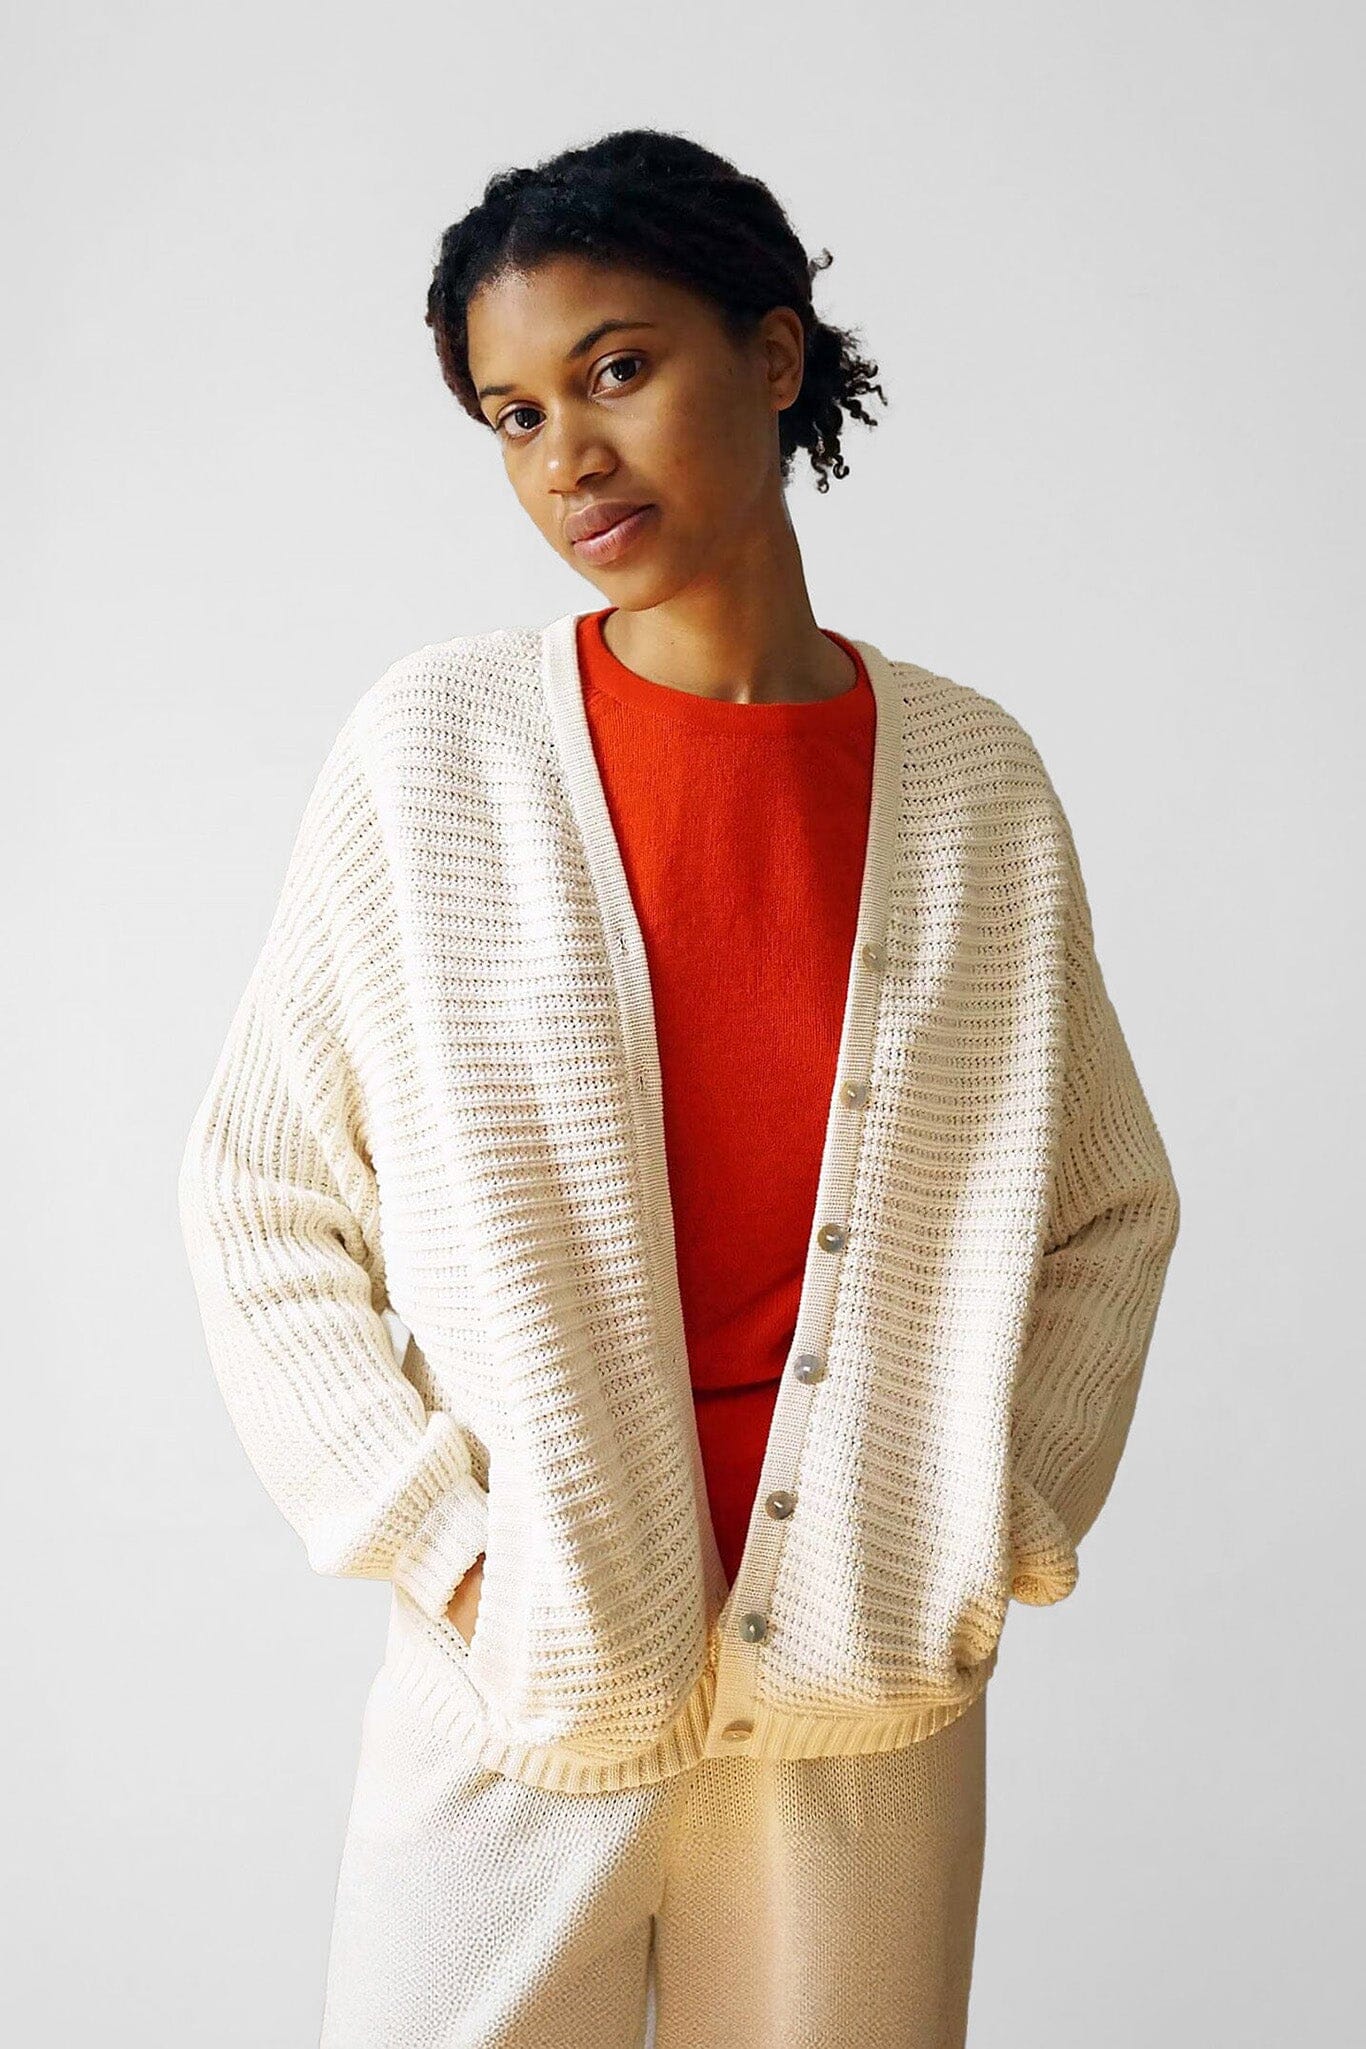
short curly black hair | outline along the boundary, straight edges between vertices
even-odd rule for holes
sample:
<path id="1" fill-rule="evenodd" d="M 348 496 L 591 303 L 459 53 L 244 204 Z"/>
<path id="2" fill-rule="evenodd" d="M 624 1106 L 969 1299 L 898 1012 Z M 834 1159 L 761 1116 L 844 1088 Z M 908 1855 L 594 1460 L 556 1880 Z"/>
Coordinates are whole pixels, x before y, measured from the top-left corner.
<path id="1" fill-rule="evenodd" d="M 487 426 L 468 367 L 467 306 L 480 285 L 509 270 L 528 272 L 553 253 L 577 253 L 605 263 L 622 263 L 691 288 L 715 304 L 729 332 L 739 340 L 776 305 L 798 312 L 804 329 L 804 377 L 797 399 L 779 414 L 780 470 L 786 485 L 797 450 L 807 449 L 821 493 L 829 490 L 828 469 L 839 479 L 849 474 L 839 446 L 844 414 L 876 427 L 859 398 L 874 391 L 886 406 L 876 364 L 857 353 L 858 335 L 819 319 L 812 307 L 811 279 L 833 261 L 827 249 L 809 260 L 780 203 L 764 183 L 685 135 L 648 128 L 616 130 L 585 146 L 566 149 L 532 167 L 503 170 L 488 178 L 481 202 L 443 232 L 428 294 L 426 324 L 432 329 L 444 381 L 468 414 Z"/>

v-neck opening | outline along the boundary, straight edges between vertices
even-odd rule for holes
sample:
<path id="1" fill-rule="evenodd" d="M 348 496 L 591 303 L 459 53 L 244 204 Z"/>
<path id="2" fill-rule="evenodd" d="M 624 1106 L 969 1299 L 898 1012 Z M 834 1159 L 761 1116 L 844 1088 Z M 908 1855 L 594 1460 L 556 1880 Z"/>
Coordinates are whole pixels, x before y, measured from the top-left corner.
<path id="1" fill-rule="evenodd" d="M 540 678 L 598 906 L 615 981 L 643 1171 L 647 1232 L 660 1309 L 660 1336 L 681 1403 L 686 1398 L 699 1522 L 706 1539 L 709 1584 L 723 1588 L 726 1577 L 715 1538 L 691 1385 L 664 1136 L 661 1068 L 647 952 L 592 742 L 578 657 L 577 626 L 582 614 L 570 611 L 541 628 Z M 804 1266 L 792 1351 L 809 1354 L 830 1330 L 841 1266 L 825 1267 L 817 1231 L 847 1225 L 885 956 L 892 864 L 898 833 L 902 794 L 903 705 L 899 684 L 886 657 L 871 642 L 850 640 L 862 657 L 876 703 L 869 815 L 855 929 L 847 971 L 835 1079 L 826 1115 L 813 1217 Z M 759 1604 L 746 1622 L 760 1620 L 777 1570 L 781 1524 L 760 1522 L 771 1477 L 790 1478 L 800 1450 L 813 1385 L 795 1377 L 788 1363 L 780 1381 L 740 1566 L 712 1627 L 732 1665 L 738 1655 L 722 1634 L 737 1592 Z"/>

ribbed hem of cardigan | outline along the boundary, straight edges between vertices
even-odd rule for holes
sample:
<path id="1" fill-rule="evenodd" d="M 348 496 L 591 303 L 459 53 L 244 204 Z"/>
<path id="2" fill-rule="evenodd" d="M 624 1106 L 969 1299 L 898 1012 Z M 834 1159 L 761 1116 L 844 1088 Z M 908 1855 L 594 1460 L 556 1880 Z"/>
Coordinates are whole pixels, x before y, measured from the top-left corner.
<path id="1" fill-rule="evenodd" d="M 682 1714 L 663 1738 L 646 1750 L 619 1760 L 594 1761 L 558 1747 L 517 1744 L 490 1727 L 481 1712 L 481 1700 L 438 1649 L 410 1636 L 391 1633 L 383 1667 L 390 1680 L 461 1753 L 464 1760 L 537 1788 L 575 1793 L 605 1792 L 658 1783 L 715 1756 L 777 1759 L 884 1753 L 922 1741 L 954 1721 L 976 1702 L 996 1667 L 999 1643 L 975 1672 L 968 1696 L 911 1710 L 860 1715 L 794 1715 L 757 1704 L 750 1713 L 755 1732 L 742 1749 L 718 1741 L 709 1752 L 706 1740 L 716 1695 L 715 1662 L 706 1665 Z"/>

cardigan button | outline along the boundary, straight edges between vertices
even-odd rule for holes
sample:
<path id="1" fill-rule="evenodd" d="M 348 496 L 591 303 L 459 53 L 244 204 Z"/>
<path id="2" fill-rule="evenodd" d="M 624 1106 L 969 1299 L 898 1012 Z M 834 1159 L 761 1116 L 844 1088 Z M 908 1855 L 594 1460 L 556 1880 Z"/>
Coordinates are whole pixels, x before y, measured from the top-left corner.
<path id="1" fill-rule="evenodd" d="M 784 1519 L 791 1516 L 795 1509 L 796 1499 L 794 1494 L 785 1490 L 778 1490 L 768 1495 L 765 1504 L 767 1513 L 774 1519 Z"/>
<path id="2" fill-rule="evenodd" d="M 885 952 L 882 946 L 872 942 L 866 942 L 861 949 L 861 958 L 866 965 L 875 968 L 879 968 L 883 965 L 885 958 Z"/>
<path id="3" fill-rule="evenodd" d="M 828 1224 L 821 1227 L 817 1235 L 817 1241 L 824 1251 L 839 1251 L 844 1247 L 846 1240 L 846 1232 L 842 1226 L 835 1224 Z"/>
<path id="4" fill-rule="evenodd" d="M 848 1105 L 858 1105 L 864 1100 L 868 1092 L 867 1085 L 850 1080 L 846 1080 L 842 1085 L 840 1091 L 841 1100 Z"/>
<path id="5" fill-rule="evenodd" d="M 810 1354 L 799 1356 L 794 1363 L 793 1369 L 797 1379 L 805 1383 L 816 1383 L 825 1377 L 826 1365 L 820 1357 Z"/>
<path id="6" fill-rule="evenodd" d="M 752 1734 L 754 1726 L 752 1721 L 742 1719 L 733 1721 L 725 1726 L 722 1731 L 723 1738 L 730 1740 L 740 1740 Z"/>
<path id="7" fill-rule="evenodd" d="M 748 1641 L 762 1641 L 768 1634 L 768 1618 L 760 1613 L 748 1613 L 742 1619 L 739 1626 L 739 1632 L 742 1638 Z"/>

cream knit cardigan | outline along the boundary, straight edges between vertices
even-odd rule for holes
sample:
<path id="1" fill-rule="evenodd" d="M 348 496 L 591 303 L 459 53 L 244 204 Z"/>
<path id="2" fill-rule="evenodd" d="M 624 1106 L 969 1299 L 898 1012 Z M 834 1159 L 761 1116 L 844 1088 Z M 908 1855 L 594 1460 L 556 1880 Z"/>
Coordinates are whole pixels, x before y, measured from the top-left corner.
<path id="1" fill-rule="evenodd" d="M 990 697 L 859 641 L 877 704 L 871 816 L 840 1045 L 795 1331 L 736 1584 L 727 1590 L 709 1515 L 681 1316 L 647 960 L 585 721 L 571 612 L 543 627 L 461 636 L 405 655 L 365 691 L 336 738 L 307 803 L 274 916 L 185 1145 L 177 1192 L 211 1366 L 251 1464 L 320 1573 L 390 1580 L 389 1668 L 468 1757 L 535 1786 L 592 1792 L 658 1780 L 708 1756 L 792 1757 L 881 1751 L 921 1740 L 965 1711 L 994 1671 L 1008 1602 L 1054 1603 L 1074 1588 L 1078 1545 L 1106 1499 L 1127 1434 L 1179 1220 L 1174 1177 L 1103 983 L 1070 827 L 1033 743 Z M 448 1598 L 481 1551 L 486 1565 L 471 1644 L 445 1616 Z"/>

